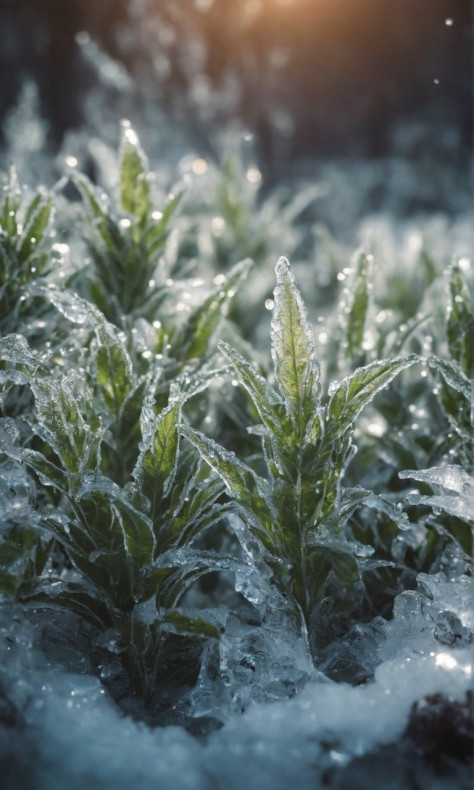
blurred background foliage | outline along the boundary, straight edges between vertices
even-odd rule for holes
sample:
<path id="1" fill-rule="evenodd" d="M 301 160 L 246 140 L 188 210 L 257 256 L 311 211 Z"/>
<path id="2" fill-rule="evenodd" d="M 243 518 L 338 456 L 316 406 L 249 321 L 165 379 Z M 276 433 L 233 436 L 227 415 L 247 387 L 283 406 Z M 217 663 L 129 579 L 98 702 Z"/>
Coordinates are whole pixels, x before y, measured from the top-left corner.
<path id="1" fill-rule="evenodd" d="M 236 121 L 255 134 L 256 148 L 268 182 L 304 173 L 307 161 L 325 157 L 381 157 L 395 152 L 425 161 L 427 168 L 440 159 L 466 179 L 465 156 L 472 138 L 472 46 L 471 5 L 467 0 L 260 0 L 0 0 L 0 122 L 16 103 L 25 78 L 38 85 L 41 115 L 48 121 L 47 146 L 57 151 L 67 131 L 85 124 L 84 99 L 98 77 L 90 63 L 90 47 L 97 45 L 110 59 L 109 77 L 117 93 L 129 92 L 130 113 L 153 101 L 188 132 L 204 152 L 215 144 L 216 131 Z"/>

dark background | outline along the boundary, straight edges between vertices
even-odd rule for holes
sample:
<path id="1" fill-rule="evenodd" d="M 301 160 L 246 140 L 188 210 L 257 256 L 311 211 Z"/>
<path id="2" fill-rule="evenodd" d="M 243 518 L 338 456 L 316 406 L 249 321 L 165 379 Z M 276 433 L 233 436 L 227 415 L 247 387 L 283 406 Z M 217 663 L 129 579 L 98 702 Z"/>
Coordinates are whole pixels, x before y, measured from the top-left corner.
<path id="1" fill-rule="evenodd" d="M 0 0 L 0 122 L 15 102 L 25 77 L 35 80 L 39 88 L 42 113 L 49 123 L 49 146 L 55 151 L 67 130 L 83 124 L 83 97 L 98 78 L 84 58 L 76 35 L 84 30 L 115 60 L 123 64 L 131 76 L 136 103 L 155 101 L 204 142 L 216 128 L 236 119 L 255 132 L 263 162 L 271 170 L 284 169 L 286 162 L 315 157 L 382 157 L 401 144 L 396 130 L 412 128 L 411 147 L 431 145 L 435 156 L 447 156 L 461 167 L 472 142 L 472 33 L 470 0 L 194 0 Z"/>

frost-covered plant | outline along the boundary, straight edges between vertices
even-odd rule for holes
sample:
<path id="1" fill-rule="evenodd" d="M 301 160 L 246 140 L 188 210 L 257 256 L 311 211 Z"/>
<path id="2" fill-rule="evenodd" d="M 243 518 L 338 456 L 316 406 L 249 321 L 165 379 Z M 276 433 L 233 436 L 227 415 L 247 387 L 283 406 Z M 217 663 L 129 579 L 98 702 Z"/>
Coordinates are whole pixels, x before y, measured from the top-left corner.
<path id="1" fill-rule="evenodd" d="M 182 243 L 184 250 L 187 246 L 193 251 L 200 266 L 208 265 L 211 271 L 219 278 L 239 260 L 249 258 L 254 262 L 252 280 L 247 282 L 237 295 L 232 305 L 230 316 L 246 339 L 251 337 L 258 323 L 262 305 L 274 288 L 270 265 L 282 253 L 295 259 L 308 244 L 308 226 L 300 219 L 320 194 L 319 185 L 312 185 L 299 190 L 277 189 L 265 195 L 262 188 L 265 179 L 246 149 L 249 145 L 245 135 L 228 134 L 224 137 L 218 162 L 197 160 L 194 164 L 198 171 L 193 177 L 190 188 L 191 197 L 186 214 Z"/>
<path id="2" fill-rule="evenodd" d="M 380 301 L 373 281 L 378 262 L 363 252 L 356 257 L 350 286 L 345 289 L 344 310 L 337 337 L 341 342 L 338 366 L 343 369 L 406 348 L 429 355 L 421 377 L 397 381 L 379 397 L 366 422 L 366 431 L 361 432 L 361 466 L 366 468 L 362 478 L 373 479 L 376 470 L 385 488 L 393 493 L 400 491 L 399 472 L 405 467 L 413 470 L 413 476 L 408 473 L 402 477 L 424 480 L 425 468 L 459 464 L 459 472 L 472 466 L 472 450 L 470 416 L 471 391 L 469 379 L 470 375 L 472 316 L 469 290 L 465 275 L 466 259 L 453 262 L 448 271 L 449 292 L 447 308 L 443 303 L 445 275 L 437 275 L 435 264 L 425 252 L 423 257 L 430 273 L 426 286 L 432 290 L 426 294 L 422 308 L 414 314 L 406 312 L 401 317 L 408 320 L 394 328 L 393 319 L 387 322 L 386 317 L 397 302 Z M 418 521 L 418 529 L 400 538 L 393 532 L 374 529 L 371 542 L 380 547 L 382 555 L 413 573 L 434 568 L 451 536 L 461 547 L 467 558 L 470 554 L 470 526 L 460 521 L 451 511 L 448 519 L 428 518 L 423 527 L 418 517 L 419 511 L 410 510 L 410 514 Z M 431 388 L 429 371 L 436 379 L 435 386 Z M 411 496 L 407 501 L 413 504 L 416 498 Z"/>
<path id="3" fill-rule="evenodd" d="M 30 289 L 48 273 L 54 265 L 49 234 L 53 208 L 51 196 L 44 191 L 40 191 L 25 204 L 13 167 L 2 189 L 0 197 L 0 336 L 20 331 L 31 336 L 34 332 L 40 312 L 38 300 Z"/>
<path id="4" fill-rule="evenodd" d="M 186 367 L 201 368 L 211 355 L 210 341 L 228 311 L 239 284 L 247 276 L 251 262 L 248 258 L 237 263 L 215 283 L 197 282 L 195 276 L 189 281 L 174 281 L 173 272 L 166 260 L 165 248 L 183 192 L 170 196 L 161 211 L 154 210 L 152 200 L 153 176 L 136 134 L 128 122 L 124 122 L 120 159 L 120 180 L 118 205 L 114 205 L 81 174 L 75 175 L 75 182 L 84 199 L 87 211 L 84 235 L 92 266 L 78 272 L 75 285 L 100 309 L 107 319 L 125 332 L 131 346 L 146 359 L 156 356 L 164 361 L 167 377 L 171 379 Z"/>
<path id="5" fill-rule="evenodd" d="M 84 285 L 87 295 L 101 310 L 108 320 L 123 328 L 131 329 L 134 319 L 140 317 L 153 321 L 156 317 L 156 311 L 165 294 L 154 279 L 159 257 L 170 231 L 170 221 L 179 204 L 181 192 L 170 198 L 161 212 L 153 209 L 151 191 L 151 175 L 136 133 L 129 124 L 123 125 L 118 206 L 111 207 L 107 196 L 95 188 L 83 174 L 76 175 L 74 180 L 84 199 L 88 214 L 84 235 L 91 258 L 92 270 L 88 275 Z"/>
<path id="6" fill-rule="evenodd" d="M 326 592 L 328 584 L 335 576 L 341 586 L 347 589 L 360 578 L 360 571 L 371 549 L 348 541 L 342 528 L 355 510 L 363 504 L 385 511 L 394 521 L 403 522 L 402 515 L 391 503 L 366 489 L 343 487 L 344 472 L 355 451 L 353 441 L 356 419 L 363 408 L 402 370 L 413 364 L 418 358 L 414 355 L 373 362 L 331 386 L 327 400 L 323 400 L 319 379 L 319 365 L 307 313 L 286 259 L 281 258 L 277 264 L 272 327 L 272 354 L 274 366 L 275 387 L 258 374 L 255 367 L 228 345 L 221 343 L 220 350 L 229 361 L 239 382 L 249 395 L 262 423 L 250 429 L 261 436 L 267 476 L 263 477 L 251 467 L 201 433 L 186 426 L 181 427 L 182 432 L 198 449 L 205 460 L 223 478 L 227 489 L 260 549 L 262 559 L 272 568 L 275 582 L 294 608 L 301 613 L 302 625 L 311 631 L 313 613 Z"/>
<path id="7" fill-rule="evenodd" d="M 437 405 L 442 415 L 430 460 L 430 468 L 404 470 L 398 475 L 404 479 L 411 478 L 435 490 L 435 495 L 413 492 L 408 495 L 407 501 L 412 504 L 428 505 L 434 510 L 426 522 L 433 527 L 441 542 L 447 535 L 460 547 L 467 561 L 471 558 L 473 513 L 472 504 L 473 493 L 471 479 L 467 470 L 471 470 L 473 461 L 471 413 L 472 397 L 472 337 L 474 322 L 469 287 L 459 262 L 455 260 L 449 269 L 449 297 L 444 328 L 445 334 L 445 354 L 442 342 L 439 354 L 429 357 L 428 365 L 437 380 L 433 391 Z"/>
<path id="8" fill-rule="evenodd" d="M 35 399 L 36 420 L 33 429 L 44 445 L 42 450 L 25 448 L 10 452 L 34 471 L 43 485 L 55 489 L 60 498 L 60 507 L 41 517 L 42 530 L 59 541 L 75 573 L 52 572 L 24 581 L 18 591 L 19 599 L 70 609 L 100 630 L 100 644 L 119 654 L 135 691 L 149 700 L 164 662 L 170 658 L 170 632 L 197 637 L 217 637 L 216 627 L 198 614 L 179 608 L 180 600 L 194 581 L 219 565 L 219 557 L 188 548 L 198 533 L 220 520 L 226 509 L 216 503 L 224 488 L 219 479 L 202 473 L 197 459 L 188 452 L 180 453 L 178 426 L 187 395 L 176 390 L 166 409 L 156 415 L 153 396 L 144 396 L 139 421 L 142 436 L 129 482 L 121 486 L 101 471 L 101 452 L 115 418 L 124 417 L 120 407 L 135 409 L 139 383 L 135 380 L 125 348 L 118 343 L 112 328 L 103 321 L 98 330 L 97 366 L 99 383 L 109 412 L 94 410 L 93 393 L 72 372 L 58 377 L 33 377 L 29 383 Z"/>
<path id="9" fill-rule="evenodd" d="M 446 311 L 445 328 L 447 353 L 434 355 L 428 359 L 428 365 L 441 381 L 434 391 L 446 421 L 446 429 L 438 439 L 439 452 L 450 453 L 452 461 L 456 456 L 460 463 L 466 465 L 472 465 L 471 404 L 471 387 L 473 359 L 472 354 L 472 341 L 474 322 L 469 286 L 458 261 L 454 261 L 450 268 L 449 279 L 449 300 Z"/>
<path id="10" fill-rule="evenodd" d="M 389 616 L 394 595 L 415 585 L 417 573 L 442 570 L 456 551 L 459 572 L 469 572 L 471 513 L 468 474 L 472 460 L 469 419 L 472 313 L 464 260 L 456 261 L 449 269 L 449 310 L 444 319 L 443 279 L 427 256 L 411 305 L 398 293 L 377 292 L 377 262 L 364 248 L 336 280 L 334 260 L 327 271 L 308 272 L 307 302 L 322 309 L 319 359 L 307 313 L 286 259 L 278 261 L 271 337 L 273 371 L 264 377 L 267 356 L 244 339 L 260 339 L 268 313 L 261 308 L 270 292 L 265 263 L 277 246 L 298 249 L 303 236 L 291 223 L 310 195 L 286 202 L 258 198 L 258 172 L 239 161 L 226 161 L 219 175 L 210 168 L 201 201 L 188 184 L 186 200 L 171 199 L 156 213 L 155 184 L 133 128 L 123 127 L 118 200 L 108 201 L 81 173 L 72 177 L 84 201 L 73 208 L 87 215 L 82 231 L 91 261 L 79 267 L 81 249 L 64 193 L 22 198 L 13 178 L 7 183 L 0 206 L 0 442 L 0 592 L 5 599 L 70 610 L 91 624 L 90 659 L 98 665 L 107 650 L 118 656 L 136 692 L 149 701 L 175 661 L 182 669 L 191 653 L 197 659 L 202 640 L 215 638 L 232 602 L 237 619 L 246 619 L 251 602 L 261 610 L 246 625 L 266 633 L 280 621 L 275 612 L 282 602 L 311 646 L 317 665 L 334 677 L 357 678 L 336 656 L 338 641 L 360 628 L 376 630 L 375 615 Z M 60 252 L 50 240 L 67 226 L 73 275 L 56 277 L 55 266 Z M 421 356 L 421 375 L 396 376 Z M 246 604 L 233 592 L 229 574 L 236 573 L 236 591 L 249 598 Z M 337 281 L 351 280 L 338 304 Z M 208 614 L 205 603 L 224 604 L 221 613 Z M 233 376 L 224 380 L 218 348 Z M 233 650 L 232 627 L 220 655 Z M 247 254 L 255 259 L 246 290 L 240 288 L 251 266 Z M 416 480 L 420 490 L 405 491 L 408 479 Z M 200 585 L 194 583 L 210 571 L 218 571 Z M 53 204 L 60 218 L 52 227 Z"/>
<path id="11" fill-rule="evenodd" d="M 34 482 L 25 469 L 14 463 L 3 462 L 0 467 L 0 600 L 5 597 L 14 597 L 20 586 L 30 580 L 36 579 L 44 570 L 50 554 L 52 540 L 45 535 L 41 535 L 38 527 L 39 515 L 35 507 L 36 501 Z M 0 422 L 0 439 L 3 445 L 10 442 L 16 433 L 13 421 Z M 14 434 L 5 439 L 4 433 Z"/>

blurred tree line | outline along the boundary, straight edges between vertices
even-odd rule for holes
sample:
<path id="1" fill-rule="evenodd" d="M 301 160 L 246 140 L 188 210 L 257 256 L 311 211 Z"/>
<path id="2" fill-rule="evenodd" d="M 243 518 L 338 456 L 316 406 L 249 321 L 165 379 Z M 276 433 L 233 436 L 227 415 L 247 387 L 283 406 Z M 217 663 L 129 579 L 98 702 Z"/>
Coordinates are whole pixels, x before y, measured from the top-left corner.
<path id="1" fill-rule="evenodd" d="M 137 93 L 160 104 L 205 136 L 207 131 L 235 119 L 256 132 L 262 154 L 270 166 L 280 160 L 326 155 L 384 155 L 390 151 L 394 129 L 401 123 L 422 123 L 430 127 L 434 138 L 454 129 L 459 150 L 466 150 L 472 138 L 472 46 L 471 4 L 466 0 L 0 0 L 0 119 L 12 105 L 25 78 L 32 78 L 38 84 L 43 114 L 50 124 L 50 143 L 55 148 L 67 129 L 82 124 L 82 97 L 96 78 L 83 59 L 78 34 L 84 31 L 130 73 Z"/>

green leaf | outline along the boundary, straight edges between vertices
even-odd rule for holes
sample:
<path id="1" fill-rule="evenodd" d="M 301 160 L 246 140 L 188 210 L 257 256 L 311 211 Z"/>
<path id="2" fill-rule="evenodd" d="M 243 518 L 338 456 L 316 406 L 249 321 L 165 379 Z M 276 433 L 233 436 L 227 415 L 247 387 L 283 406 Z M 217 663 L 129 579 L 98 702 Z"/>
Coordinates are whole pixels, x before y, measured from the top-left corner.
<path id="1" fill-rule="evenodd" d="M 179 610 L 165 612 L 160 619 L 163 625 L 171 626 L 174 633 L 193 635 L 197 635 L 209 638 L 219 638 L 219 631 L 215 626 L 201 618 L 195 618 L 185 614 Z"/>
<path id="2" fill-rule="evenodd" d="M 247 259 L 235 265 L 228 275 L 225 284 L 207 298 L 203 305 L 199 306 L 190 316 L 186 324 L 182 346 L 181 355 L 186 359 L 202 357 L 206 353 L 209 340 L 219 325 L 222 318 L 226 315 L 229 304 L 239 284 L 247 277 L 252 261 Z"/>
<path id="3" fill-rule="evenodd" d="M 123 127 L 121 158 L 120 181 L 120 194 L 121 206 L 124 211 L 139 218 L 146 218 L 151 208 L 149 182 L 147 177 L 148 171 L 148 164 L 144 153 L 141 148 L 137 135 L 128 122 Z"/>
<path id="4" fill-rule="evenodd" d="M 143 438 L 140 447 L 140 453 L 133 473 L 133 477 L 142 493 L 150 501 L 152 521 L 160 517 L 164 498 L 168 495 L 173 485 L 178 455 L 179 443 L 179 436 L 177 428 L 181 413 L 181 401 L 172 403 L 156 418 L 151 407 L 147 406 L 143 408 L 141 420 Z"/>
<path id="5" fill-rule="evenodd" d="M 362 252 L 358 256 L 356 264 L 355 274 L 351 288 L 352 298 L 347 319 L 346 332 L 347 354 L 352 360 L 362 355 L 363 351 L 362 346 L 369 302 L 369 283 L 372 261 L 372 257 Z"/>
<path id="6" fill-rule="evenodd" d="M 151 522 L 146 516 L 135 508 L 127 499 L 126 492 L 106 477 L 98 473 L 88 472 L 82 475 L 82 482 L 75 498 L 85 516 L 84 523 L 98 549 L 112 548 L 114 544 L 120 550 L 121 544 L 124 548 L 123 558 L 125 562 L 127 552 L 137 570 L 152 562 L 155 546 L 155 539 Z M 115 539 L 121 535 L 123 536 L 123 543 Z"/>
<path id="7" fill-rule="evenodd" d="M 20 239 L 18 251 L 21 260 L 26 260 L 38 246 L 42 239 L 48 226 L 52 212 L 52 205 L 51 200 L 39 195 L 30 206 L 25 221 L 25 227 Z"/>
<path id="8" fill-rule="evenodd" d="M 170 528 L 170 538 L 173 546 L 177 547 L 185 545 L 197 535 L 206 529 L 224 519 L 228 513 L 231 506 L 227 504 L 217 503 L 224 491 L 224 482 L 217 476 L 207 477 L 199 483 L 195 482 L 198 474 L 194 474 L 184 487 L 179 493 L 179 501 L 175 508 L 173 502 L 173 516 Z"/>
<path id="9" fill-rule="evenodd" d="M 40 361 L 30 349 L 26 340 L 23 335 L 17 334 L 10 334 L 0 339 L 0 361 L 6 362 L 24 367 L 30 370 L 35 370 L 41 364 Z"/>
<path id="10" fill-rule="evenodd" d="M 279 440 L 284 441 L 285 436 L 284 429 L 285 411 L 281 399 L 273 388 L 267 383 L 265 379 L 256 372 L 255 367 L 241 356 L 238 352 L 225 342 L 221 341 L 218 344 L 219 349 L 232 365 L 240 383 L 250 395 L 264 425 L 268 428 L 272 435 L 276 436 Z"/>
<path id="11" fill-rule="evenodd" d="M 400 357 L 383 361 L 376 361 L 357 369 L 354 373 L 330 388 L 331 395 L 327 408 L 327 419 L 332 425 L 335 435 L 340 436 L 348 429 L 355 420 L 362 409 L 374 398 L 376 394 L 390 383 L 399 372 L 420 361 L 417 355 L 413 354 L 406 357 Z"/>
<path id="12" fill-rule="evenodd" d="M 151 562 L 153 558 L 155 549 L 155 540 L 152 523 L 146 516 L 134 508 L 121 496 L 115 499 L 111 507 L 111 512 L 115 517 L 121 528 L 125 537 L 125 547 L 132 559 L 137 573 L 143 567 Z"/>
<path id="13" fill-rule="evenodd" d="M 60 492 L 65 493 L 69 491 L 68 475 L 62 470 L 46 458 L 43 454 L 28 448 L 25 448 L 19 451 L 18 457 L 32 469 L 35 471 L 43 485 L 55 487 Z"/>
<path id="14" fill-rule="evenodd" d="M 184 193 L 181 191 L 173 195 L 169 196 L 168 201 L 160 214 L 159 219 L 155 220 L 147 226 L 143 239 L 147 247 L 148 255 L 151 256 L 162 246 L 169 233 L 168 227 L 172 217 L 176 211 L 182 199 Z"/>
<path id="15" fill-rule="evenodd" d="M 469 405 L 471 397 L 471 388 L 470 381 L 458 367 L 452 363 L 439 357 L 430 357 L 427 361 L 430 368 L 437 371 L 442 377 L 446 384 L 453 389 L 461 394 L 466 400 Z"/>
<path id="16" fill-rule="evenodd" d="M 360 573 L 358 564 L 352 546 L 341 541 L 336 542 L 324 541 L 326 542 L 317 543 L 312 549 L 316 555 L 318 564 L 325 560 L 337 578 L 344 583 L 350 585 L 356 583 L 360 578 Z"/>
<path id="17" fill-rule="evenodd" d="M 53 581 L 41 579 L 23 583 L 19 591 L 19 599 L 25 602 L 48 606 L 64 608 L 74 612 L 94 626 L 102 629 L 112 626 L 112 621 L 107 606 L 98 596 L 92 594 L 79 584 L 57 580 Z"/>
<path id="18" fill-rule="evenodd" d="M 384 497 L 361 487 L 343 488 L 339 514 L 342 520 L 346 521 L 354 513 L 357 508 L 364 506 L 385 514 L 403 530 L 409 529 L 410 523 L 406 513 L 396 504 Z"/>
<path id="19" fill-rule="evenodd" d="M 39 432 L 42 438 L 46 439 L 65 467 L 72 473 L 77 473 L 86 469 L 93 469 L 97 467 L 101 433 L 100 429 L 93 431 L 84 421 L 76 399 L 73 394 L 69 380 L 65 376 L 56 382 L 45 379 L 41 380 L 37 379 L 30 384 L 35 398 L 36 410 L 39 422 Z"/>
<path id="20" fill-rule="evenodd" d="M 456 263 L 451 266 L 450 287 L 450 302 L 446 327 L 449 349 L 453 360 L 459 364 L 464 375 L 468 377 L 471 375 L 472 359 L 472 337 L 474 329 L 474 323 L 470 292 L 459 265 Z"/>
<path id="21" fill-rule="evenodd" d="M 23 580 L 21 572 L 16 573 L 13 571 L 8 570 L 1 567 L 2 561 L 0 557 L 0 595 L 10 598 L 15 595 Z"/>
<path id="22" fill-rule="evenodd" d="M 83 173 L 78 173 L 73 175 L 73 182 L 77 188 L 88 207 L 93 217 L 101 223 L 105 220 L 107 214 L 105 201 L 102 194 L 100 198 L 96 195 L 96 191 L 94 187 L 87 177 Z"/>
<path id="23" fill-rule="evenodd" d="M 302 297 L 295 284 L 287 258 L 280 258 L 276 267 L 276 277 L 277 283 L 274 293 L 274 307 L 272 323 L 272 357 L 274 362 L 276 379 L 287 404 L 289 414 L 298 435 L 303 435 L 307 424 L 319 403 L 319 364 L 316 356 L 312 331 Z"/>
<path id="24" fill-rule="evenodd" d="M 96 355 L 97 373 L 97 383 L 101 390 L 108 408 L 114 415 L 118 416 L 126 398 L 133 386 L 133 370 L 131 361 L 124 342 L 121 339 L 117 330 L 109 324 L 103 323 L 95 330 L 100 344 Z"/>
<path id="25" fill-rule="evenodd" d="M 200 432 L 185 425 L 180 425 L 180 431 L 199 451 L 202 457 L 209 465 L 223 480 L 228 490 L 237 501 L 241 503 L 248 501 L 254 492 L 267 489 L 268 485 L 264 479 L 259 477 L 252 469 L 240 461 L 233 452 L 230 452 Z"/>
<path id="26" fill-rule="evenodd" d="M 21 193 L 18 183 L 18 179 L 15 167 L 12 164 L 9 169 L 8 177 L 3 187 L 3 202 L 0 203 L 0 227 L 11 237 L 17 236 L 17 214 L 20 203 L 20 197 Z"/>

